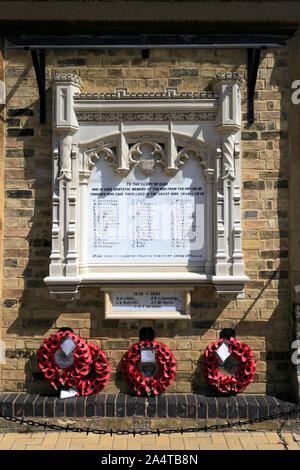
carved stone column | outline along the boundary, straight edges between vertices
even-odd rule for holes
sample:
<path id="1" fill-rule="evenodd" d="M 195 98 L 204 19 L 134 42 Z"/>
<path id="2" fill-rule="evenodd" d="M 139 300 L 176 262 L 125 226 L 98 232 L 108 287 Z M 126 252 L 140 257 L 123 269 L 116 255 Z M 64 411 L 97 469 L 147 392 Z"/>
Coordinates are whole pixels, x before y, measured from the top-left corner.
<path id="1" fill-rule="evenodd" d="M 77 155 L 74 137 L 78 129 L 78 124 L 74 109 L 73 96 L 81 88 L 81 81 L 76 75 L 64 73 L 54 75 L 53 80 L 53 146 L 54 150 L 53 157 L 53 203 L 52 248 L 50 270 L 50 279 L 46 277 L 45 281 L 51 289 L 51 283 L 55 283 L 55 278 L 68 277 L 76 277 L 78 273 L 77 221 L 77 205 L 78 195 L 77 172 L 75 168 Z M 58 298 L 68 300 L 73 297 L 74 293 L 70 293 L 68 287 L 64 286 Z"/>
<path id="2" fill-rule="evenodd" d="M 245 280 L 243 260 L 241 245 L 241 185 L 240 154 L 239 149 L 241 124 L 240 107 L 240 88 L 241 76 L 237 73 L 218 73 L 215 78 L 216 87 L 218 90 L 220 98 L 220 104 L 218 120 L 219 122 L 216 129 L 220 134 L 220 150 L 217 156 L 219 160 L 217 178 L 217 188 L 216 203 L 217 207 L 216 250 L 216 276 L 235 276 Z"/>
<path id="3" fill-rule="evenodd" d="M 203 170 L 204 176 L 206 177 L 207 191 L 207 201 L 206 224 L 206 243 L 207 249 L 205 267 L 205 272 L 211 275 L 214 271 L 213 247 L 214 239 L 214 213 L 213 204 L 214 198 L 215 168 L 208 168 Z"/>

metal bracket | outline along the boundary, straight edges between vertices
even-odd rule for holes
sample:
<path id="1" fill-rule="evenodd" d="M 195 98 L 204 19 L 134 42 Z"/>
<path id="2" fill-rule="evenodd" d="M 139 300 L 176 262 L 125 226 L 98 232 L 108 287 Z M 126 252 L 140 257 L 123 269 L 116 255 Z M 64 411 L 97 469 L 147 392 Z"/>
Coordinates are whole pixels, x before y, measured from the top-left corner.
<path id="1" fill-rule="evenodd" d="M 148 49 L 143 49 L 141 50 L 142 54 L 142 58 L 144 59 L 148 59 L 150 55 L 150 50 Z"/>
<path id="2" fill-rule="evenodd" d="M 45 71 L 45 50 L 40 48 L 38 56 L 37 50 L 31 50 L 32 59 L 34 67 L 37 82 L 38 86 L 40 103 L 40 123 L 43 124 L 46 122 L 46 94 Z"/>
<path id="3" fill-rule="evenodd" d="M 251 124 L 255 121 L 254 116 L 254 97 L 256 81 L 260 58 L 261 48 L 248 48 L 248 76 L 247 80 L 248 102 L 248 110 L 247 119 L 249 124 Z M 32 49 L 31 52 L 35 72 L 38 85 L 40 102 L 40 123 L 46 123 L 46 100 L 45 77 L 45 49 L 39 49 L 39 56 L 36 49 Z M 142 49 L 143 58 L 147 58 L 150 52 L 145 49 Z"/>
<path id="4" fill-rule="evenodd" d="M 256 81 L 260 58 L 261 48 L 248 48 L 248 70 L 247 81 L 248 103 L 248 110 L 247 119 L 249 124 L 251 124 L 255 121 L 254 116 L 254 97 Z"/>

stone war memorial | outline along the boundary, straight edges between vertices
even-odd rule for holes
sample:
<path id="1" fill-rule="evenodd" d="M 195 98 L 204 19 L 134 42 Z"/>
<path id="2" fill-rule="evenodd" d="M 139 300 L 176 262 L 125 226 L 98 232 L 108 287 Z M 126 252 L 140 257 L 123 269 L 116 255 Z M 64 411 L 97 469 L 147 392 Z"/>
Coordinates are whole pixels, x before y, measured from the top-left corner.
<path id="1" fill-rule="evenodd" d="M 0 349 L 0 416 L 84 422 L 106 428 L 168 428 L 249 419 L 254 422 L 288 414 L 290 419 L 299 419 L 300 376 L 298 354 L 300 298 L 300 138 L 300 25 L 299 2 L 193 1 L 60 1 L 22 1 L 0 1 L 0 286 L 1 308 Z"/>

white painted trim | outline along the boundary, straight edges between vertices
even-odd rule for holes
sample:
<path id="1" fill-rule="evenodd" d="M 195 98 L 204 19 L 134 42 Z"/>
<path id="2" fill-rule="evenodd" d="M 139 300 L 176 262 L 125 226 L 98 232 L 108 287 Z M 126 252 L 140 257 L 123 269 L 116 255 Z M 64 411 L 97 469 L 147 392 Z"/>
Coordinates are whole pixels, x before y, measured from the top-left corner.
<path id="1" fill-rule="evenodd" d="M 5 82 L 1 80 L 0 81 L 0 103 L 1 105 L 5 105 L 6 103 L 6 91 Z"/>

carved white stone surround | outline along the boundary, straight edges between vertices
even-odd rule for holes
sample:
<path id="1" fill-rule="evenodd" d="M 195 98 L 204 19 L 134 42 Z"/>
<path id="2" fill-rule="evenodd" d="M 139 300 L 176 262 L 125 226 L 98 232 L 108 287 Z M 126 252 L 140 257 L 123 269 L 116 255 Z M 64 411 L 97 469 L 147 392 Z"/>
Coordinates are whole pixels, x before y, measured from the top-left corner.
<path id="1" fill-rule="evenodd" d="M 219 294 L 242 295 L 245 283 L 248 279 L 244 274 L 243 256 L 241 246 L 242 233 L 241 228 L 240 114 L 240 76 L 236 73 L 221 73 L 214 76 L 215 92 L 179 93 L 173 88 L 161 93 L 130 93 L 125 89 L 118 89 L 113 93 L 80 93 L 81 80 L 73 74 L 61 73 L 53 77 L 53 192 L 52 249 L 49 275 L 45 280 L 52 294 L 63 301 L 78 297 L 79 287 L 87 285 L 111 286 L 116 285 L 131 286 L 135 285 L 190 286 L 214 284 Z M 160 266 L 136 266 L 131 264 L 119 266 L 90 264 L 87 257 L 88 193 L 89 178 L 97 161 L 102 158 L 120 175 L 127 175 L 136 164 L 145 175 L 150 175 L 157 164 L 171 177 L 181 170 L 186 160 L 192 156 L 197 159 L 206 181 L 206 259 L 204 265 L 199 267 L 181 266 L 172 264 Z M 140 161 L 141 147 L 146 144 L 151 147 L 153 159 Z"/>

